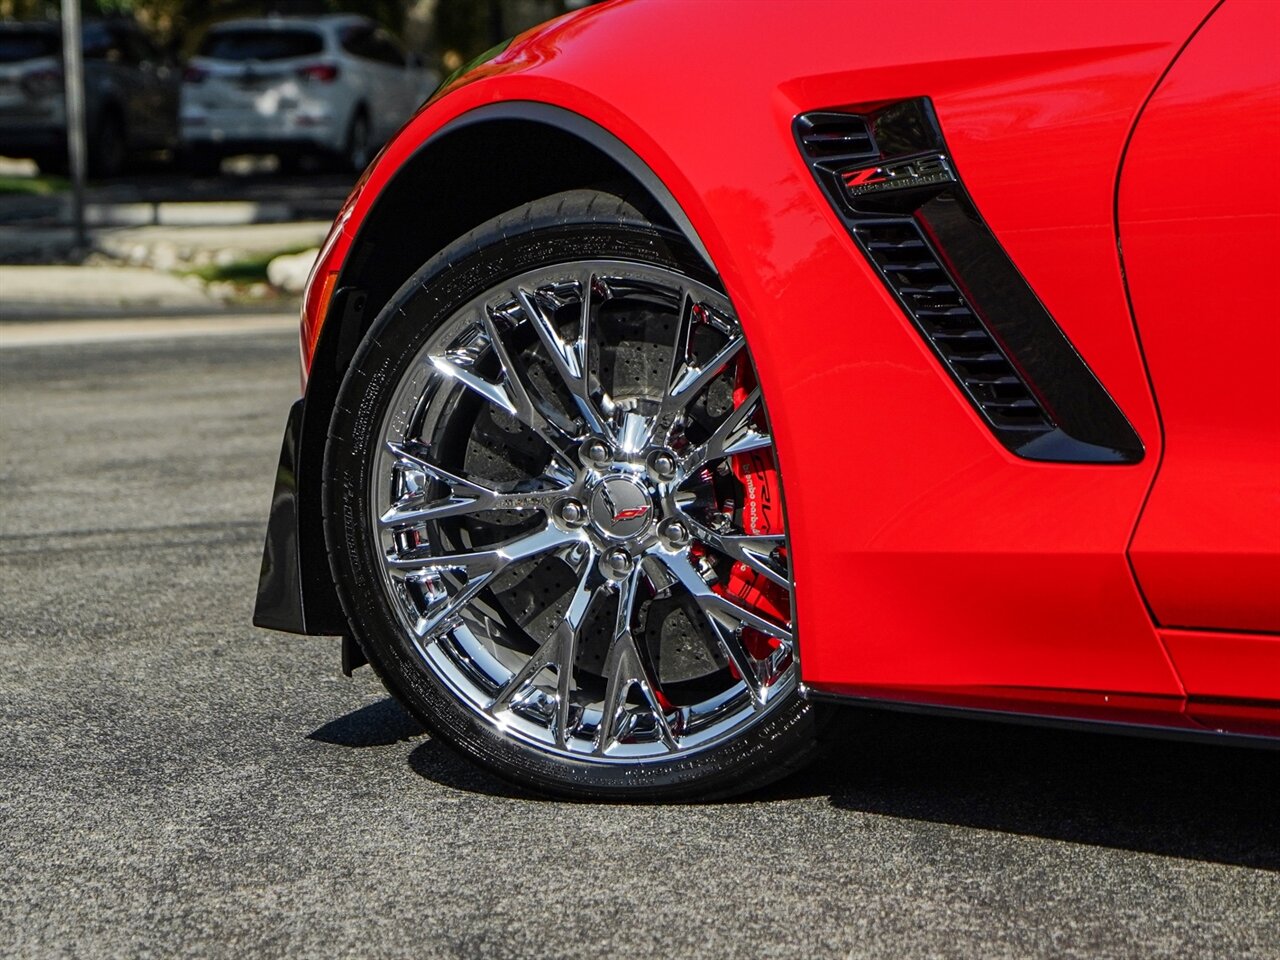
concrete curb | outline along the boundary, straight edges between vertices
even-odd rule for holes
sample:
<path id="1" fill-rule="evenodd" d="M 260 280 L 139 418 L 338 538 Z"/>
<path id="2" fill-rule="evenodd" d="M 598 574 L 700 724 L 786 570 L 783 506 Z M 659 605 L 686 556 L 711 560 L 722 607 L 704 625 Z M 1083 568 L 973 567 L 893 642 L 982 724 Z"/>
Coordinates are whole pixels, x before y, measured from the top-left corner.
<path id="1" fill-rule="evenodd" d="M 144 306 L 105 306 L 96 308 L 44 303 L 25 303 L 0 300 L 0 323 L 8 325 L 36 324 L 49 322 L 102 321 L 203 318 L 214 314 L 231 318 L 263 316 L 297 317 L 301 304 L 295 300 L 282 300 L 277 302 L 224 305 L 215 303 L 203 305 L 173 306 L 157 303 Z"/>
<path id="2" fill-rule="evenodd" d="M 272 335 L 297 334 L 297 320 L 284 315 L 255 311 L 236 315 L 210 314 L 181 317 L 170 315 L 152 318 L 131 317 L 114 320 L 65 320 L 20 323 L 0 323 L 0 351 L 30 347 L 64 346 L 145 340 L 268 334 Z"/>
<path id="3" fill-rule="evenodd" d="M 334 214 L 333 204 L 324 200 L 311 203 L 261 201 L 141 201 L 110 203 L 88 203 L 85 208 L 86 224 L 91 227 L 160 226 L 236 226 L 293 222 L 305 220 L 331 220 Z M 70 223 L 71 209 L 69 196 L 60 195 L 52 197 L 6 197 L 0 207 L 0 225 L 19 226 L 30 224 L 53 226 Z"/>

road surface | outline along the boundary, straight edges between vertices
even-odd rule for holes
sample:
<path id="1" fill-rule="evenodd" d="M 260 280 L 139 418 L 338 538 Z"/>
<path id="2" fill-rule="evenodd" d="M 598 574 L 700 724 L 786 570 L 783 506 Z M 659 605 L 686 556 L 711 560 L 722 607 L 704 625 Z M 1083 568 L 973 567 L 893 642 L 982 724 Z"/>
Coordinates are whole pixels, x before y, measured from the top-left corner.
<path id="1" fill-rule="evenodd" d="M 577 805 L 525 797 L 455 756 L 387 698 L 368 669 L 341 678 L 336 641 L 259 632 L 250 623 L 266 510 L 285 413 L 297 390 L 295 332 L 268 324 L 218 332 L 181 323 L 96 327 L 97 337 L 29 326 L 22 345 L 0 332 L 0 716 L 0 955 L 144 956 L 691 957 L 1280 957 L 1280 763 L 1275 753 L 902 716 L 870 716 L 817 768 L 737 802 L 684 807 Z"/>

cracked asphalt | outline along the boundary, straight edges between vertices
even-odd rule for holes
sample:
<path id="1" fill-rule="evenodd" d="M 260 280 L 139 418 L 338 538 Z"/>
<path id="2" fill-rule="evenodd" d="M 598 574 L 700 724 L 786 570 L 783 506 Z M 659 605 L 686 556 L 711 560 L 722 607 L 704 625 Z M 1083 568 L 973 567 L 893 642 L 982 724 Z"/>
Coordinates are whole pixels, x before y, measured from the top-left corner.
<path id="1" fill-rule="evenodd" d="M 285 413 L 297 390 L 295 334 L 250 332 L 229 336 L 0 349 L 0 896 L 0 955 L 20 957 L 72 956 L 757 957 L 1280 957 L 1280 753 L 904 716 L 864 715 L 824 763 L 760 795 L 699 807 L 576 805 L 524 797 L 455 756 L 387 698 L 368 669 L 341 678 L 336 641 L 265 633 L 249 624 L 268 500 Z"/>

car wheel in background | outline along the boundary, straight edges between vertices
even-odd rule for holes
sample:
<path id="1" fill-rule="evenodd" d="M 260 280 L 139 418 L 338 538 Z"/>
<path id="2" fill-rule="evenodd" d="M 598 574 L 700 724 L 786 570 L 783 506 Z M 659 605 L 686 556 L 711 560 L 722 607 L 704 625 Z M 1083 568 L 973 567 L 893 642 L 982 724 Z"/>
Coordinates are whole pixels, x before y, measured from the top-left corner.
<path id="1" fill-rule="evenodd" d="M 367 113 L 362 106 L 356 112 L 351 121 L 346 138 L 343 158 L 346 170 L 357 174 L 362 173 L 372 159 L 374 151 L 371 124 Z"/>
<path id="2" fill-rule="evenodd" d="M 353 633 L 391 692 L 443 739 L 508 779 L 541 791 L 582 798 L 653 800 L 724 796 L 758 787 L 797 769 L 813 755 L 827 714 L 801 698 L 784 512 L 763 396 L 733 305 L 680 236 L 655 226 L 632 205 L 610 194 L 574 190 L 512 210 L 457 241 L 417 271 L 374 321 L 346 375 L 331 426 L 325 466 L 325 527 L 333 572 Z"/>
<path id="3" fill-rule="evenodd" d="M 182 168 L 188 173 L 194 176 L 205 177 L 211 177 L 220 175 L 223 158 L 221 153 L 211 145 L 204 146 L 188 146 L 183 149 L 180 156 Z"/>
<path id="4" fill-rule="evenodd" d="M 308 155 L 300 150 L 285 150 L 276 154 L 277 170 L 282 175 L 292 176 L 301 173 L 307 165 Z"/>
<path id="5" fill-rule="evenodd" d="M 65 149 L 61 151 L 38 154 L 31 158 L 41 172 L 49 175 L 66 176 L 69 171 L 69 157 Z"/>
<path id="6" fill-rule="evenodd" d="M 118 176 L 123 172 L 128 156 L 128 145 L 126 129 L 123 120 L 117 112 L 111 110 L 103 114 L 95 130 L 89 145 L 88 155 L 90 175 L 99 178 L 112 178 Z"/>

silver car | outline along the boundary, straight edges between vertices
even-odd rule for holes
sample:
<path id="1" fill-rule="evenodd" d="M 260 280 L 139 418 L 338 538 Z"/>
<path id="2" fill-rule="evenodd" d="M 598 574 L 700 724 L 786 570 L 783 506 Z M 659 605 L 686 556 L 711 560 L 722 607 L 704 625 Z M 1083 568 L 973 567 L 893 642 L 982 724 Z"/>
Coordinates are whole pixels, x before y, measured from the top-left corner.
<path id="1" fill-rule="evenodd" d="M 246 153 L 276 154 L 287 167 L 306 155 L 336 158 L 353 170 L 363 169 L 377 149 L 429 95 L 439 79 L 405 51 L 397 40 L 366 17 L 335 15 L 311 18 L 278 17 L 224 22 L 209 29 L 185 71 L 181 104 L 181 127 L 184 146 L 194 166 L 212 172 L 226 155 Z"/>
<path id="2" fill-rule="evenodd" d="M 86 115 L 90 171 L 97 176 L 114 176 L 122 171 L 131 157 L 147 153 L 177 148 L 179 72 L 175 64 L 137 24 L 125 18 L 89 21 L 83 27 Z M 0 155 L 33 158 L 43 170 L 59 172 L 67 167 L 67 144 L 61 32 L 55 22 L 0 23 Z"/>

